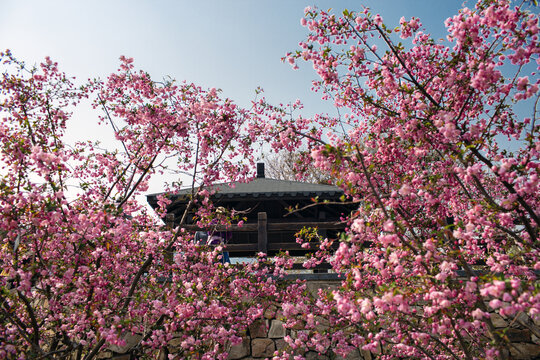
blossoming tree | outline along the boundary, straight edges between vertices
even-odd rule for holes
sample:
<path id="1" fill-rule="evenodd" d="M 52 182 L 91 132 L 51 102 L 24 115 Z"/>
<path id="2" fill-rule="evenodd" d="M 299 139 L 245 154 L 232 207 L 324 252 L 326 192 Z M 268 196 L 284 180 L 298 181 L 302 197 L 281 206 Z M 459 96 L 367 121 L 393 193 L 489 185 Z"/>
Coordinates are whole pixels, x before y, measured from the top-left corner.
<path id="1" fill-rule="evenodd" d="M 225 358 L 227 347 L 241 340 L 238 335 L 256 318 L 260 317 L 267 300 L 276 300 L 279 293 L 262 260 L 242 267 L 218 262 L 220 248 L 202 248 L 180 227 L 173 229 L 163 227 L 134 198 L 146 191 L 150 175 L 164 171 L 167 158 L 178 159 L 175 169 L 190 175 L 193 195 L 188 208 L 193 209 L 201 223 L 212 217 L 212 205 L 207 203 L 208 185 L 218 180 L 244 179 L 247 174 L 250 144 L 256 139 L 246 128 L 251 119 L 249 112 L 220 97 L 215 89 L 206 91 L 192 84 L 156 83 L 146 73 L 135 71 L 131 59 L 121 58 L 121 68 L 104 82 L 95 81 L 77 89 L 49 58 L 37 68 L 28 68 L 7 52 L 1 54 L 2 67 L 0 109 L 2 116 L 0 127 L 0 236 L 1 240 L 0 261 L 0 358 L 57 358 L 90 359 L 108 349 L 124 349 L 135 355 L 167 354 L 164 346 L 175 337 L 180 349 L 171 358 Z M 104 150 L 96 143 L 90 141 L 69 146 L 62 139 L 71 115 L 70 110 L 90 96 L 96 99 L 94 106 L 103 111 L 102 123 L 111 125 L 120 146 L 115 150 Z M 165 196 L 159 200 L 163 210 L 169 201 Z"/>
<path id="2" fill-rule="evenodd" d="M 0 265 L 0 357 L 90 359 L 106 349 L 127 346 L 126 338 L 136 338 L 129 351 L 140 356 L 167 352 L 164 346 L 174 338 L 180 345 L 173 358 L 225 358 L 228 345 L 239 342 L 242 329 L 261 315 L 267 301 L 281 301 L 288 327 L 301 325 L 307 330 L 287 339 L 289 346 L 278 358 L 300 357 L 306 348 L 345 355 L 356 348 L 387 358 L 403 357 L 434 359 L 504 358 L 511 349 L 506 329 L 494 326 L 494 315 L 525 327 L 540 338 L 535 322 L 540 315 L 539 286 L 539 126 L 536 122 L 538 97 L 538 16 L 527 12 L 527 2 L 515 7 L 505 0 L 485 0 L 447 20 L 447 42 L 431 40 L 417 18 L 402 19 L 398 28 L 387 28 L 378 14 L 344 11 L 341 16 L 309 7 L 302 22 L 311 32 L 306 42 L 286 59 L 296 67 L 301 60 L 311 62 L 320 79 L 313 86 L 344 111 L 340 119 L 318 116 L 311 119 L 286 117 L 279 109 L 257 101 L 252 111 L 241 109 L 212 90 L 206 91 L 192 84 L 154 83 L 146 73 L 135 71 L 130 59 L 122 58 L 121 68 L 104 82 L 94 81 L 77 89 L 49 58 L 36 69 L 28 69 L 8 52 L 2 53 L 0 145 Z M 221 265 L 218 250 L 198 246 L 182 228 L 163 228 L 134 198 L 146 191 L 149 177 L 164 171 L 168 159 L 177 159 L 176 169 L 191 177 L 192 199 L 187 209 L 196 211 L 201 223 L 214 221 L 208 185 L 219 180 L 245 179 L 252 142 L 266 138 L 277 149 L 310 149 L 314 165 L 344 188 L 348 201 L 358 203 L 358 210 L 343 219 L 350 225 L 340 240 L 324 239 L 306 266 L 328 260 L 345 279 L 336 291 L 321 291 L 315 300 L 296 285 L 282 290 L 263 260 L 243 267 Z M 111 125 L 120 149 L 104 151 L 97 142 L 68 145 L 62 140 L 71 109 L 86 97 L 96 97 L 95 106 L 104 112 L 101 122 Z M 164 196 L 159 200 L 163 211 L 170 201 Z M 330 251 L 335 241 L 340 241 L 337 252 Z"/>
<path id="3" fill-rule="evenodd" d="M 419 18 L 402 19 L 396 28 L 385 25 L 379 14 L 345 11 L 340 15 L 308 7 L 301 22 L 311 32 L 299 50 L 284 58 L 296 68 L 301 61 L 310 62 L 320 78 L 313 87 L 341 109 L 341 118 L 291 119 L 271 110 L 272 122 L 280 140 L 275 147 L 310 146 L 314 165 L 334 177 L 348 196 L 348 201 L 358 202 L 358 210 L 345 219 L 350 226 L 335 255 L 323 247 L 317 250 L 321 260 L 326 258 L 344 278 L 341 289 L 322 293 L 316 301 L 301 299 L 284 307 L 291 326 L 304 317 L 311 332 L 288 340 L 293 349 L 314 348 L 322 352 L 332 348 L 344 355 L 354 349 L 368 350 L 385 358 L 405 357 L 435 359 L 504 358 L 511 349 L 505 328 L 497 329 L 491 320 L 498 315 L 537 334 L 539 329 L 530 320 L 540 317 L 540 297 L 538 284 L 539 258 L 539 160 L 540 142 L 537 115 L 539 76 L 538 15 L 527 11 L 528 4 L 496 0 L 479 2 L 474 9 L 465 8 L 445 22 L 448 32 L 446 41 L 433 40 L 423 29 Z M 320 327 L 316 319 L 329 318 L 331 328 Z M 270 110 L 261 102 L 259 112 Z"/>

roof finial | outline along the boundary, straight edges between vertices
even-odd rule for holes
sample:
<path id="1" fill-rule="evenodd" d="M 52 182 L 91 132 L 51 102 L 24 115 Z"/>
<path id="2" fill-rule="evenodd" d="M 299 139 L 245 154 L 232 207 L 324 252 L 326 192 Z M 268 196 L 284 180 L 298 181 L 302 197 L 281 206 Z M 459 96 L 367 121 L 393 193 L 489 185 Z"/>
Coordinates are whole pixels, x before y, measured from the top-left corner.
<path id="1" fill-rule="evenodd" d="M 259 178 L 265 178 L 265 167 L 263 162 L 259 162 L 258 164 L 257 162 L 257 173 L 256 177 Z"/>

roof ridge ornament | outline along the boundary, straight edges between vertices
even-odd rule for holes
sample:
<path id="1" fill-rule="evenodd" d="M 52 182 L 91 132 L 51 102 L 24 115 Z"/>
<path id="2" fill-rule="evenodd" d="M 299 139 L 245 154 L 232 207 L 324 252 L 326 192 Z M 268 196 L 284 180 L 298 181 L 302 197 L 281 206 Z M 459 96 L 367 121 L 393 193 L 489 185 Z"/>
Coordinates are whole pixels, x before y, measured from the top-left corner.
<path id="1" fill-rule="evenodd" d="M 265 166 L 264 162 L 258 162 L 257 165 L 257 172 L 256 177 L 259 178 L 265 178 Z"/>

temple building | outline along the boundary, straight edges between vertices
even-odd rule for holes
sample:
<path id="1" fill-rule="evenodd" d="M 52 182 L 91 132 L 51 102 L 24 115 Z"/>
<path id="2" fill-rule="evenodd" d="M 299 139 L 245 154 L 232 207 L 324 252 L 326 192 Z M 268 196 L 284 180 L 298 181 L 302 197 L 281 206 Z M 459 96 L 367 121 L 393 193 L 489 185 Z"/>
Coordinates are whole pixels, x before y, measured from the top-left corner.
<path id="1" fill-rule="evenodd" d="M 210 197 L 215 207 L 240 214 L 245 220 L 243 225 L 214 226 L 207 228 L 201 228 L 196 225 L 194 219 L 194 212 L 189 213 L 183 226 L 186 230 L 227 233 L 225 237 L 225 246 L 231 257 L 241 257 L 252 256 L 261 251 L 271 256 L 281 251 L 287 251 L 294 256 L 303 255 L 311 250 L 302 248 L 296 241 L 296 233 L 304 227 L 317 228 L 318 233 L 324 238 L 335 238 L 347 225 L 340 220 L 355 208 L 350 204 L 343 202 L 343 191 L 338 186 L 265 178 L 264 163 L 257 163 L 257 177 L 248 183 L 235 182 L 232 187 L 228 184 L 215 184 L 215 193 Z M 172 226 L 177 226 L 190 200 L 191 189 L 185 189 L 168 196 L 172 201 L 167 208 L 166 221 Z M 159 194 L 147 195 L 147 202 L 156 209 Z"/>

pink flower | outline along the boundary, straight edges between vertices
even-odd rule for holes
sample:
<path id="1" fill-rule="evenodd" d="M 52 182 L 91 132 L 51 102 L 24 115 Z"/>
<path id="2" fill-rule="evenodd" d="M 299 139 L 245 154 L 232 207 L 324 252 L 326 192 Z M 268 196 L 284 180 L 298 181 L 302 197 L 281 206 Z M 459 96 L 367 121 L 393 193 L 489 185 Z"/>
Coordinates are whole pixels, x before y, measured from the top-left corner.
<path id="1" fill-rule="evenodd" d="M 522 91 L 526 90 L 526 88 L 529 82 L 528 76 L 523 76 L 525 77 L 519 77 L 516 83 L 517 90 Z"/>
<path id="2" fill-rule="evenodd" d="M 502 306 L 502 302 L 498 299 L 494 299 L 489 302 L 489 306 L 494 309 L 497 309 Z"/>
<path id="3" fill-rule="evenodd" d="M 399 193 L 400 195 L 405 196 L 410 195 L 412 193 L 412 189 L 409 185 L 409 184 L 406 183 L 400 188 Z"/>
<path id="4" fill-rule="evenodd" d="M 487 314 L 480 309 L 477 308 L 471 313 L 473 317 L 473 318 L 481 320 L 483 318 L 489 317 L 489 314 Z"/>
<path id="5" fill-rule="evenodd" d="M 383 226 L 383 230 L 387 232 L 393 232 L 395 229 L 394 222 L 392 220 L 387 220 L 384 224 Z"/>
<path id="6" fill-rule="evenodd" d="M 374 23 L 378 26 L 382 26 L 383 24 L 383 20 L 381 16 L 379 15 L 381 14 L 376 14 L 374 18 Z"/>

